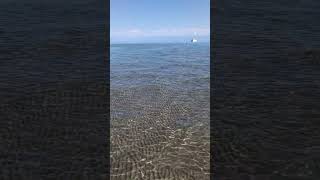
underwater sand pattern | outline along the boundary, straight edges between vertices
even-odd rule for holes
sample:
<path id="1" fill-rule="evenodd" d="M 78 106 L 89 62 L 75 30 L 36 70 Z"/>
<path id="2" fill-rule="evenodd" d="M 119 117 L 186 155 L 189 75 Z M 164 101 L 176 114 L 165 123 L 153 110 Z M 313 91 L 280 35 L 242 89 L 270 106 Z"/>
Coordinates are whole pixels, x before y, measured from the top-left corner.
<path id="1" fill-rule="evenodd" d="M 111 89 L 111 152 L 110 156 L 111 160 L 111 180 L 156 179 L 161 180 L 177 179 L 181 180 L 202 179 L 202 180 L 209 179 L 209 159 L 210 155 L 209 144 L 209 90 L 191 91 L 188 93 L 177 92 L 165 86 L 157 85 L 142 86 L 123 88 Z"/>

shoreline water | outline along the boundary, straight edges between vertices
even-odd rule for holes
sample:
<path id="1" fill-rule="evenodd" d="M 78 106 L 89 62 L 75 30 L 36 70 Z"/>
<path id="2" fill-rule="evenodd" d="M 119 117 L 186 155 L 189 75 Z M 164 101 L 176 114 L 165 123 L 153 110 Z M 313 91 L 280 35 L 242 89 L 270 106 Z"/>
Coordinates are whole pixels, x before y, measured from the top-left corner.
<path id="1" fill-rule="evenodd" d="M 111 176 L 113 180 L 122 179 L 142 178 L 155 179 L 160 178 L 209 179 L 209 159 L 210 155 L 209 144 L 209 66 L 209 49 L 206 45 L 198 46 L 184 46 L 184 44 L 159 44 L 129 45 L 118 45 L 120 49 L 111 49 L 111 163 Z"/>

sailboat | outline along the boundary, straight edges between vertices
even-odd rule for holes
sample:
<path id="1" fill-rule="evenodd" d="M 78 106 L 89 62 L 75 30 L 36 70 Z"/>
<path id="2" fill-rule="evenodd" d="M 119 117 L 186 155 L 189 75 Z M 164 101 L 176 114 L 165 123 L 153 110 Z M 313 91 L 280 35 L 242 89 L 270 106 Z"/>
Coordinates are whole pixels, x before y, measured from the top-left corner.
<path id="1" fill-rule="evenodd" d="M 194 33 L 194 36 L 191 41 L 192 43 L 196 43 L 197 41 L 196 37 L 195 39 L 196 33 Z"/>

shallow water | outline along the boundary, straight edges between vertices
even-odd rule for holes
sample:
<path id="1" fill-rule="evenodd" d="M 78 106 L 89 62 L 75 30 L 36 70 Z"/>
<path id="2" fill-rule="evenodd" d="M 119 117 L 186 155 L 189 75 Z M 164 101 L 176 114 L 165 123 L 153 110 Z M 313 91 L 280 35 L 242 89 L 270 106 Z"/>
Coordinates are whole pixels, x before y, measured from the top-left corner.
<path id="1" fill-rule="evenodd" d="M 197 44 L 127 44 L 111 45 L 111 171 L 111 179 L 209 179 L 209 97 L 209 44 L 201 43 Z"/>

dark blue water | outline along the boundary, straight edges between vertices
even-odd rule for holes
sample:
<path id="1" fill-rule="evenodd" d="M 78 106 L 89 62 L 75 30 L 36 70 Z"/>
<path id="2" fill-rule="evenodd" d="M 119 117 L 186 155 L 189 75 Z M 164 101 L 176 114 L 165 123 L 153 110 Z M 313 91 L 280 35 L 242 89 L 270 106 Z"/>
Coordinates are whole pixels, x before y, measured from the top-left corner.
<path id="1" fill-rule="evenodd" d="M 61 178 L 72 179 L 99 179 L 108 172 L 108 147 L 107 134 L 109 130 L 106 117 L 108 107 L 106 103 L 107 98 L 106 89 L 107 59 L 105 46 L 106 18 L 107 10 L 106 1 L 90 0 L 53 1 L 45 0 L 32 0 L 28 1 L 10 0 L 1 0 L 0 5 L 0 119 L 0 132 L 1 136 L 0 151 L 2 155 L 0 162 L 0 179 L 57 179 Z"/>
<path id="2" fill-rule="evenodd" d="M 315 0 L 280 0 L 262 1 L 246 0 L 242 1 L 234 0 L 218 2 L 211 8 L 213 22 L 212 27 L 214 33 L 213 40 L 213 82 L 212 137 L 216 140 L 212 141 L 211 147 L 213 154 L 212 168 L 215 179 L 319 179 L 319 167 L 320 162 L 319 155 L 319 134 L 316 129 L 319 129 L 319 94 L 320 62 L 319 58 L 320 36 L 319 10 L 320 2 Z"/>
<path id="3" fill-rule="evenodd" d="M 51 84 L 69 81 L 98 81 L 106 74 L 105 60 L 104 39 L 106 10 L 101 7 L 102 3 L 94 0 L 86 1 L 73 1 L 63 2 L 59 0 L 54 2 L 33 0 L 26 2 L 22 2 L 14 0 L 6 0 L 0 2 L 0 65 L 0 75 L 1 89 L 18 93 L 24 91 L 28 91 L 28 88 L 44 86 Z"/>

